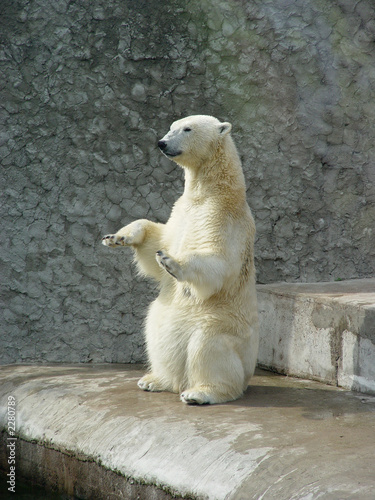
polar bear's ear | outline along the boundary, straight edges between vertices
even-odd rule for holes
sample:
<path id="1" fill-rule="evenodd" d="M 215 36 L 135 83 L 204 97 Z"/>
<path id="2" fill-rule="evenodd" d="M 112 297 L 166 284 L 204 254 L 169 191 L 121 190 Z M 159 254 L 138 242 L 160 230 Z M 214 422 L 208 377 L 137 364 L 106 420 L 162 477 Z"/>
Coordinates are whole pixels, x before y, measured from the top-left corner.
<path id="1" fill-rule="evenodd" d="M 219 124 L 219 132 L 220 136 L 224 137 L 225 135 L 231 131 L 232 125 L 228 122 L 224 122 Z"/>

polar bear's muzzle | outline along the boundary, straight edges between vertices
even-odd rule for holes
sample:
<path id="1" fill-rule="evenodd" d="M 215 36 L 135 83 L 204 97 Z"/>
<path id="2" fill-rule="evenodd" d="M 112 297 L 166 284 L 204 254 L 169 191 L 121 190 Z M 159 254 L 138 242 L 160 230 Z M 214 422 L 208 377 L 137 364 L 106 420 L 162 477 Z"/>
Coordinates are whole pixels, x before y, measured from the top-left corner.
<path id="1" fill-rule="evenodd" d="M 181 153 L 182 155 L 182 151 L 176 150 L 167 143 L 168 142 L 164 140 L 160 140 L 158 143 L 158 146 L 160 149 L 166 156 L 171 157 L 175 157 L 180 155 Z"/>

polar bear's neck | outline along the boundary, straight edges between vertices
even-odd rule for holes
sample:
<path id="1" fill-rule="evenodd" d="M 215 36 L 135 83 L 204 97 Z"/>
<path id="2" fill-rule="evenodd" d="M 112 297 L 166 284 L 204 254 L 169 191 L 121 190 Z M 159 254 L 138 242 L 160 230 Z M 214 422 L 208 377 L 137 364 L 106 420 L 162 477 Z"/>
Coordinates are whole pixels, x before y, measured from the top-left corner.
<path id="1" fill-rule="evenodd" d="M 245 193 L 245 181 L 239 156 L 232 140 L 228 137 L 229 141 L 224 141 L 220 143 L 212 157 L 207 161 L 202 162 L 198 168 L 185 168 L 185 188 L 184 193 L 190 197 L 206 197 L 223 192 L 227 193 L 232 190 Z"/>

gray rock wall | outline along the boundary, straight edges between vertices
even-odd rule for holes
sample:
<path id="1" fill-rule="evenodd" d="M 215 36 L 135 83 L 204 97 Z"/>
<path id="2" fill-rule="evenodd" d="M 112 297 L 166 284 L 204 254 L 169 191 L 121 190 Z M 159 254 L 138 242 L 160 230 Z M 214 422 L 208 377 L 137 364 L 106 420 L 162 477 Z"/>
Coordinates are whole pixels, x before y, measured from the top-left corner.
<path id="1" fill-rule="evenodd" d="M 259 282 L 292 281 L 328 281 L 374 275 L 375 161 L 375 9 L 372 0 L 251 0 L 179 0 L 162 2 L 153 0 L 77 0 L 2 0 L 0 8 L 0 52 L 1 126 L 0 130 L 2 246 L 0 251 L 2 292 L 0 362 L 57 361 L 135 362 L 143 359 L 142 321 L 155 286 L 136 277 L 128 249 L 113 251 L 100 245 L 100 237 L 139 217 L 166 222 L 172 205 L 183 189 L 182 171 L 158 152 L 155 144 L 175 119 L 200 112 L 233 122 L 233 134 L 244 165 L 248 188 L 248 199 L 257 223 L 256 257 Z"/>

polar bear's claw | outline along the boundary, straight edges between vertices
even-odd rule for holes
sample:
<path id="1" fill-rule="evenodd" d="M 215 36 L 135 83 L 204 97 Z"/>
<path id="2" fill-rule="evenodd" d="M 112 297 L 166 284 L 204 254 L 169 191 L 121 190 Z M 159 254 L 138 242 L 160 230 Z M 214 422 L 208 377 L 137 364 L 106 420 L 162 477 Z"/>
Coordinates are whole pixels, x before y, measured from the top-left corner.
<path id="1" fill-rule="evenodd" d="M 112 247 L 121 246 L 125 246 L 128 244 L 127 239 L 125 236 L 119 236 L 115 234 L 111 234 L 104 236 L 102 239 L 102 244 L 106 246 Z"/>
<path id="2" fill-rule="evenodd" d="M 102 244 L 106 246 L 114 247 L 120 245 L 121 245 L 120 239 L 113 234 L 109 234 L 111 235 L 107 235 L 102 238 Z"/>

